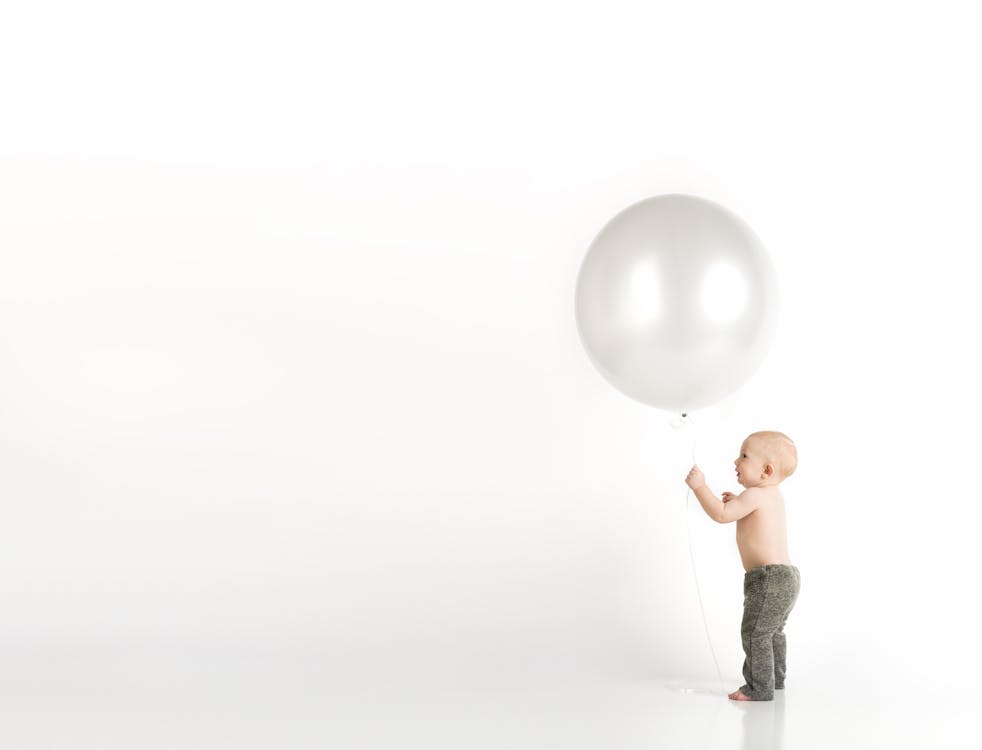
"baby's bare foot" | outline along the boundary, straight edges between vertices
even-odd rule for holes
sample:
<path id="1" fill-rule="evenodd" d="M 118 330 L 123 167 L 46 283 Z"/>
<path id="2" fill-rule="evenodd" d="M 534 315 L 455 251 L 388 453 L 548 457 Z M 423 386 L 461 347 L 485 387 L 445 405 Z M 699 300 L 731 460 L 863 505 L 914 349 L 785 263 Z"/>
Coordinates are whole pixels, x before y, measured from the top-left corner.
<path id="1" fill-rule="evenodd" d="M 752 699 L 744 694 L 738 689 L 728 695 L 729 698 L 733 700 L 751 701 Z"/>

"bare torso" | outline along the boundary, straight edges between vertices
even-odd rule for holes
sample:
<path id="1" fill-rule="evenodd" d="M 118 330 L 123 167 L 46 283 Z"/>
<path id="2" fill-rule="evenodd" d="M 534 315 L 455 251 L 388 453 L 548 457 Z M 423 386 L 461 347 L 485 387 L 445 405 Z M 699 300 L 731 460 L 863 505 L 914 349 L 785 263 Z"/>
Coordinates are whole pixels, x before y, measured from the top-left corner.
<path id="1" fill-rule="evenodd" d="M 760 488 L 765 493 L 757 509 L 736 522 L 736 540 L 745 572 L 754 567 L 770 564 L 791 564 L 788 552 L 786 520 L 784 500 L 778 486 Z"/>

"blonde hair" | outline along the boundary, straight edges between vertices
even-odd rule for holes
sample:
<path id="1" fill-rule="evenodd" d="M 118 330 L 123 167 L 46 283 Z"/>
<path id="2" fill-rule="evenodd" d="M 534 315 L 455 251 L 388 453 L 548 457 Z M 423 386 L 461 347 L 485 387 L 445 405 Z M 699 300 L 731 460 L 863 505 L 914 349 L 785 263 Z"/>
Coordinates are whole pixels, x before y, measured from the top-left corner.
<path id="1" fill-rule="evenodd" d="M 759 442 L 765 461 L 773 464 L 783 480 L 793 474 L 797 465 L 797 451 L 794 443 L 786 434 L 776 431 L 759 431 L 748 436 L 748 440 L 753 438 Z"/>

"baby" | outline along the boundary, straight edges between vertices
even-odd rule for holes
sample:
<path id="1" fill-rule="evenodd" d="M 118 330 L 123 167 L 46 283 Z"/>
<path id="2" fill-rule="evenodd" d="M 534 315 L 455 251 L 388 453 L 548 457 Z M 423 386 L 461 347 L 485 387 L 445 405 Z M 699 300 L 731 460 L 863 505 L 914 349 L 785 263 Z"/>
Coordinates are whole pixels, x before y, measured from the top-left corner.
<path id="1" fill-rule="evenodd" d="M 736 539 L 744 569 L 744 608 L 741 633 L 745 659 L 742 672 L 747 683 L 728 695 L 733 700 L 774 700 L 774 690 L 784 688 L 786 665 L 786 643 L 784 625 L 799 593 L 800 573 L 789 560 L 784 502 L 779 486 L 796 468 L 797 452 L 793 442 L 783 433 L 770 431 L 752 433 L 743 443 L 735 463 L 737 481 L 747 489 L 738 495 L 723 491 L 721 500 L 714 496 L 706 484 L 702 471 L 694 465 L 685 479 L 709 517 L 720 523 L 736 522 Z"/>

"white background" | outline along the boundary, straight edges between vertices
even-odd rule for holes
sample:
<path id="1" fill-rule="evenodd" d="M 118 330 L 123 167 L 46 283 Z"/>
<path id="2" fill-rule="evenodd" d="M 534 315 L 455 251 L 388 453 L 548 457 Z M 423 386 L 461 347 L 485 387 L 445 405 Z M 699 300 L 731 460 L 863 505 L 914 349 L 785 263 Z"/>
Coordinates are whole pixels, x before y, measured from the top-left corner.
<path id="1" fill-rule="evenodd" d="M 791 556 L 803 575 L 799 603 L 788 625 L 790 683 L 934 692 L 968 689 L 978 671 L 976 433 L 980 402 L 976 302 L 982 118 L 976 84 L 982 57 L 966 5 L 730 3 L 358 3 L 33 3 L 5 3 L 0 19 L 0 545 L 0 685 L 18 747 L 45 747 L 31 722 L 46 695 L 109 712 L 116 695 L 139 696 L 144 669 L 173 670 L 157 707 L 179 702 L 184 683 L 293 663 L 292 685 L 368 695 L 380 685 L 492 691 L 559 679 L 717 681 L 695 588 L 697 579 L 726 688 L 740 685 L 742 573 L 731 526 L 715 526 L 685 494 L 692 442 L 714 491 L 735 490 L 731 464 L 746 433 L 782 429 L 799 445 L 799 470 L 786 484 Z M 635 201 L 668 191 L 701 195 L 733 209 L 755 229 L 774 259 L 782 294 L 781 324 L 771 352 L 751 382 L 725 401 L 696 413 L 689 433 L 672 429 L 672 416 L 623 397 L 592 368 L 575 331 L 574 279 L 590 241 L 612 216 Z M 99 691 L 81 676 L 90 663 L 105 671 Z"/>

